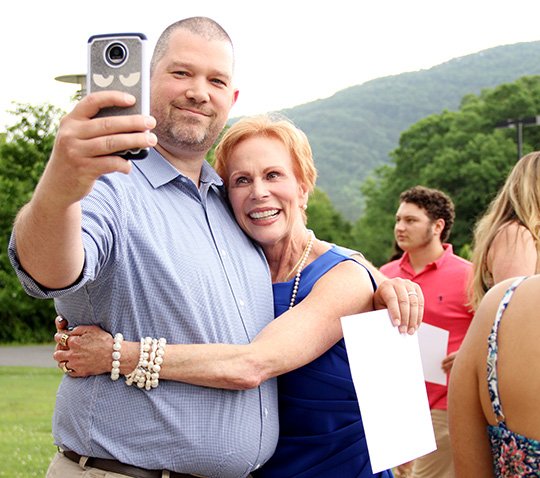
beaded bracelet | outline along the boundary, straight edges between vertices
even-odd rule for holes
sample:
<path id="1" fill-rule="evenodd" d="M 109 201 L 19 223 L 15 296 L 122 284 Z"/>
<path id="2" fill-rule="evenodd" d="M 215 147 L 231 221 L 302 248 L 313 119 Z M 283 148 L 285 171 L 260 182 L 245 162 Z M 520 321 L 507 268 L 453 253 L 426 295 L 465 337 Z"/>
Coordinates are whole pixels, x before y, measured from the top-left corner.
<path id="1" fill-rule="evenodd" d="M 144 347 L 145 339 L 141 337 L 140 344 L 140 349 L 139 360 L 137 365 L 134 370 L 125 376 L 126 378 L 126 384 L 130 386 L 135 382 L 138 386 L 138 380 L 140 373 L 139 369 L 140 369 L 143 359 Z"/>
<path id="2" fill-rule="evenodd" d="M 159 374 L 165 351 L 166 341 L 163 337 L 158 340 L 147 337 L 140 340 L 140 352 L 138 364 L 134 370 L 126 376 L 126 385 L 131 386 L 134 382 L 140 389 L 144 388 L 148 391 L 152 388 L 156 388 L 159 384 Z"/>
<path id="3" fill-rule="evenodd" d="M 112 356 L 112 365 L 110 378 L 114 381 L 118 380 L 120 373 L 120 365 L 121 351 L 122 343 L 124 339 L 122 333 L 117 333 L 114 337 Z"/>
<path id="4" fill-rule="evenodd" d="M 165 352 L 166 341 L 164 338 L 160 338 L 157 342 L 156 347 L 155 354 L 153 354 L 151 362 L 151 368 L 149 365 L 150 375 L 150 386 L 155 389 L 159 384 L 159 374 L 161 370 L 161 366 Z M 148 381 L 146 384 L 147 391 L 148 389 Z"/>

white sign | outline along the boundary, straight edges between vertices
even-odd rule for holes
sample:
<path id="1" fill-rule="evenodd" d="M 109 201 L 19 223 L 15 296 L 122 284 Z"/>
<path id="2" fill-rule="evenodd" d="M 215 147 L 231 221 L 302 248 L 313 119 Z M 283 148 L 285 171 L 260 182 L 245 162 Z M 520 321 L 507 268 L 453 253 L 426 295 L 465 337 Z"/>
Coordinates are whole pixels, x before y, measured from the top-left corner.
<path id="1" fill-rule="evenodd" d="M 387 310 L 380 310 L 341 318 L 342 325 L 353 381 L 359 402 L 373 474 L 389 469 L 434 451 L 436 446 L 424 378 L 417 334 L 412 335 L 400 334 L 397 327 L 393 327 Z"/>
<path id="2" fill-rule="evenodd" d="M 449 335 L 449 331 L 426 323 L 422 323 L 418 330 L 418 338 L 422 363 L 423 367 L 424 377 L 426 381 L 445 386 L 447 385 L 447 374 L 443 371 L 442 366 L 443 360 L 447 355 Z"/>

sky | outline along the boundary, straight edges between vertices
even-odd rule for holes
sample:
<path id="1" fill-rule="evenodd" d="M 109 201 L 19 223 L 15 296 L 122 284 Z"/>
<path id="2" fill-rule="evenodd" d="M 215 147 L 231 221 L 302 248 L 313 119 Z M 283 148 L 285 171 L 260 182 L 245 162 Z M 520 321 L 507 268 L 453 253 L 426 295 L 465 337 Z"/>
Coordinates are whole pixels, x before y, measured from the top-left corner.
<path id="1" fill-rule="evenodd" d="M 429 68 L 453 59 L 496 46 L 540 40 L 540 0 L 455 0 L 448 2 L 436 0 L 193 0 L 189 2 L 182 0 L 89 0 L 82 2 L 67 0 L 19 0 L 3 5 L 0 33 L 2 68 L 0 78 L 0 131 L 15 120 L 5 112 L 13 108 L 13 102 L 34 104 L 51 103 L 69 111 L 73 106 L 72 97 L 78 89 L 77 85 L 55 81 L 57 76 L 86 73 L 87 40 L 92 34 L 120 32 L 143 32 L 148 38 L 151 49 L 164 28 L 178 19 L 199 15 L 212 17 L 227 30 L 235 45 L 236 61 L 235 82 L 241 93 L 231 113 L 233 117 L 289 108 L 331 96 L 338 91 L 376 78 Z"/>

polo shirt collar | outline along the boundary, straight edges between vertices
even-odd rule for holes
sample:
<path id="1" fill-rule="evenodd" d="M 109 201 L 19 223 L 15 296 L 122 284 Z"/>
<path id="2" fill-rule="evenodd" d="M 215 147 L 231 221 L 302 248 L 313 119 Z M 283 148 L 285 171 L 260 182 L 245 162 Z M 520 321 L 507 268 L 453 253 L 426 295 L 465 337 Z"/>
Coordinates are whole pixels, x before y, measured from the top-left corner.
<path id="1" fill-rule="evenodd" d="M 158 188 L 172 181 L 177 178 L 183 177 L 188 178 L 182 174 L 175 168 L 155 149 L 151 148 L 146 159 L 132 161 L 132 163 L 143 175 L 154 188 Z M 224 185 L 223 181 L 211 166 L 204 160 L 202 167 L 200 180 L 201 184 L 206 183 L 213 185 L 222 189 Z"/>
<path id="2" fill-rule="evenodd" d="M 442 255 L 435 261 L 426 265 L 426 266 L 423 270 L 430 268 L 440 268 L 448 256 L 453 255 L 453 248 L 451 244 L 447 243 L 443 243 L 443 247 L 444 251 Z M 409 253 L 405 252 L 399 261 L 400 268 L 413 271 L 411 267 L 409 257 Z"/>

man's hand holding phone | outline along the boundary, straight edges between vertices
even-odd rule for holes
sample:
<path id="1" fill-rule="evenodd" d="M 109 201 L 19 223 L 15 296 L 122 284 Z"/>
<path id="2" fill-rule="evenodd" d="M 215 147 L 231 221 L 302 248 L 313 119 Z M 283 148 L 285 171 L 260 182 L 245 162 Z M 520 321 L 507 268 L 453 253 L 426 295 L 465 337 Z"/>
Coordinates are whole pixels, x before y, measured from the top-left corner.
<path id="1" fill-rule="evenodd" d="M 63 184 L 62 195 L 67 195 L 72 202 L 78 201 L 89 193 L 97 179 L 102 175 L 114 172 L 129 173 L 131 166 L 130 162 L 117 155 L 118 151 L 149 148 L 157 145 L 157 137 L 151 131 L 156 125 L 155 119 L 148 115 L 132 115 L 101 117 L 96 116 L 99 111 L 106 107 L 127 107 L 135 103 L 135 97 L 119 91 L 103 91 L 90 94 L 81 100 L 61 121 L 48 167 L 44 179 L 50 180 L 55 184 Z"/>
<path id="2" fill-rule="evenodd" d="M 61 208 L 78 201 L 90 192 L 96 180 L 102 175 L 114 172 L 129 173 L 132 164 L 125 159 L 142 159 L 147 156 L 148 149 L 157 144 L 157 138 L 151 131 L 157 122 L 149 114 L 149 68 L 146 59 L 146 37 L 139 33 L 92 35 L 88 41 L 88 64 L 87 85 L 88 95 L 79 102 L 72 111 L 62 119 L 48 166 L 37 192 L 41 191 L 48 193 L 47 204 Z"/>

